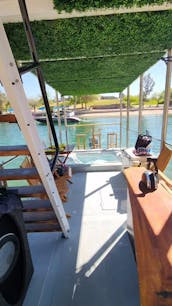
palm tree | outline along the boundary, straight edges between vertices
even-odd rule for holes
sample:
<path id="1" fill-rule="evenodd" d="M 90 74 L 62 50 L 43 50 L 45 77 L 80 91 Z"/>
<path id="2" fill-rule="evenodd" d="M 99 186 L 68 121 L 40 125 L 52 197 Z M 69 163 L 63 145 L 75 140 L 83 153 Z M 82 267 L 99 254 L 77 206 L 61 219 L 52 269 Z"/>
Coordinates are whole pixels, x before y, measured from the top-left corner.
<path id="1" fill-rule="evenodd" d="M 143 78 L 143 100 L 144 102 L 153 90 L 153 88 L 155 84 L 154 80 L 153 79 L 150 75 L 150 73 L 146 75 Z"/>

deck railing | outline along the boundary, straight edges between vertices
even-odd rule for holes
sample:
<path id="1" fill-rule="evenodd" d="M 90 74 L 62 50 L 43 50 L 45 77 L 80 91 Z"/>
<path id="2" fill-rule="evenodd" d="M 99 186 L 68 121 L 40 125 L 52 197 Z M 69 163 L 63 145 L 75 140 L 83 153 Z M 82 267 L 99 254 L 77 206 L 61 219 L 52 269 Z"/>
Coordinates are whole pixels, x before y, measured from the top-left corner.
<path id="1" fill-rule="evenodd" d="M 65 140 L 67 143 L 68 139 L 72 139 L 75 144 L 75 149 L 100 149 L 115 148 L 119 147 L 119 136 L 120 138 L 119 131 L 120 131 L 118 123 L 107 123 L 102 125 L 102 123 L 95 123 L 97 124 L 87 123 L 89 124 L 84 123 L 84 124 L 71 125 L 67 125 L 66 127 L 67 133 L 69 136 Z"/>

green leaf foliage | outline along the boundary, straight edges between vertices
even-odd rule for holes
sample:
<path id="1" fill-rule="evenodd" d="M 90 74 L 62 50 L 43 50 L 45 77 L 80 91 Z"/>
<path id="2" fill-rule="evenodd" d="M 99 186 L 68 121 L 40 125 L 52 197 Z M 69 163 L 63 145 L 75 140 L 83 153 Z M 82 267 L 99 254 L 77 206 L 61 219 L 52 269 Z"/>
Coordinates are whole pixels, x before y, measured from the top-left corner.
<path id="1" fill-rule="evenodd" d="M 53 0 L 54 4 L 54 6 L 60 13 L 61 11 L 72 12 L 73 10 L 80 11 L 84 11 L 90 9 L 117 8 L 124 7 L 128 8 L 129 7 L 136 6 L 140 7 L 146 5 L 153 5 L 158 4 L 171 3 L 172 1 L 156 0 L 108 0 L 87 0 L 89 1 L 81 0 L 77 0 L 73 1 L 69 0 Z"/>
<path id="2" fill-rule="evenodd" d="M 168 11 L 166 12 L 138 13 L 136 14 L 124 14 L 104 16 L 67 19 L 54 20 L 50 21 L 36 21 L 31 23 L 34 37 L 39 56 L 41 59 L 52 58 L 67 58 L 83 56 L 87 57 L 120 54 L 158 50 L 164 50 L 172 46 L 172 37 L 171 33 L 172 23 L 172 11 Z M 18 23 L 19 24 L 6 24 L 5 27 L 13 50 L 16 58 L 22 60 L 30 59 L 30 52 L 29 52 L 23 27 L 23 25 Z"/>
<path id="3" fill-rule="evenodd" d="M 41 63 L 42 70 L 46 80 L 48 84 L 52 86 L 65 95 L 71 95 L 96 94 L 102 92 L 119 92 L 123 90 L 131 83 L 135 80 L 138 75 L 146 70 L 158 60 L 164 53 L 159 53 L 153 54 L 144 55 L 116 56 L 103 58 L 89 59 L 72 60 L 64 61 L 66 60 L 45 63 Z"/>
<path id="4" fill-rule="evenodd" d="M 51 59 L 50 63 L 42 63 L 43 71 L 45 75 L 45 80 L 57 89 L 63 94 L 87 94 L 120 91 L 126 87 L 148 68 L 161 58 L 167 49 L 172 47 L 172 11 L 163 11 L 161 12 L 153 12 L 111 15 L 105 16 L 75 18 L 46 21 L 37 21 L 31 22 L 31 26 L 40 60 L 44 61 Z M 22 23 L 15 24 L 6 24 L 5 28 L 16 60 L 24 61 L 29 61 L 31 57 Z"/>

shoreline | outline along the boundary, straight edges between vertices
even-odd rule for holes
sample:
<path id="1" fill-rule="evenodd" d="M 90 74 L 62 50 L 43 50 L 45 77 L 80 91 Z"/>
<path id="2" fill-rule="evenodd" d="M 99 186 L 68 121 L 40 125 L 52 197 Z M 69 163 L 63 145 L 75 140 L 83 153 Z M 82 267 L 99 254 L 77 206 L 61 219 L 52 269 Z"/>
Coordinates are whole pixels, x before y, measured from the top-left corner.
<path id="1" fill-rule="evenodd" d="M 75 115 L 83 118 L 86 117 L 111 117 L 118 116 L 120 115 L 120 111 L 118 108 L 117 110 L 111 109 L 106 110 L 104 109 L 101 109 L 97 110 L 92 110 L 76 111 L 76 113 Z M 148 108 L 142 110 L 142 115 L 162 115 L 163 113 L 163 108 Z M 133 109 L 129 111 L 129 116 L 133 115 L 137 115 L 139 114 L 139 110 L 138 109 L 134 110 Z M 127 111 L 128 110 L 124 109 L 122 111 L 122 116 L 127 116 Z M 172 110 L 171 107 L 168 111 L 168 114 L 172 114 Z"/>

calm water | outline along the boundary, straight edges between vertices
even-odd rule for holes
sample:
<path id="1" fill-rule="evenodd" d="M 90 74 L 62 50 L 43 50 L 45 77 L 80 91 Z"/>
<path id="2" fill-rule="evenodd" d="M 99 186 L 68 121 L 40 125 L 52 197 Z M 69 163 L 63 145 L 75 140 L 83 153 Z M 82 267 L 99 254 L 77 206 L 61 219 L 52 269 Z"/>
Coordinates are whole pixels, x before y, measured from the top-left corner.
<path id="1" fill-rule="evenodd" d="M 120 121 L 120 117 L 108 117 L 104 118 L 100 117 L 98 118 L 86 118 L 81 122 L 80 126 L 76 125 L 72 125 L 67 129 L 68 139 L 69 144 L 76 144 L 76 135 L 81 133 L 86 135 L 86 145 L 89 149 L 89 139 L 91 137 L 93 130 L 93 126 L 90 124 L 98 124 L 95 128 L 95 133 L 100 131 L 101 135 L 101 144 L 102 148 L 107 148 L 107 133 L 114 132 L 120 135 L 120 127 L 119 125 Z M 158 153 L 160 148 L 161 131 L 162 121 L 162 115 L 144 115 L 142 118 L 142 123 L 143 131 L 144 133 L 147 129 L 153 138 L 151 145 L 152 152 Z M 24 144 L 25 141 L 19 128 L 17 124 L 0 123 L 0 145 L 7 145 Z M 138 115 L 131 115 L 129 125 L 129 146 L 134 146 L 137 138 L 138 119 Z M 37 122 L 38 132 L 43 143 L 47 146 L 49 145 L 48 133 L 46 125 L 38 124 Z M 168 122 L 167 139 L 167 143 L 172 144 L 172 116 L 169 116 Z M 126 147 L 126 117 L 123 117 L 122 122 L 122 147 Z M 66 144 L 66 135 L 64 126 L 62 124 L 62 142 Z M 57 137 L 59 137 L 58 125 L 54 125 L 57 133 Z M 105 124 L 113 124 L 109 125 L 102 126 Z M 118 137 L 118 146 L 119 144 L 119 135 Z M 170 177 L 172 176 L 170 169 Z"/>
<path id="2" fill-rule="evenodd" d="M 107 148 L 107 133 L 112 132 L 116 132 L 118 135 L 118 144 L 119 146 L 120 125 L 119 127 L 120 121 L 120 117 L 108 117 L 104 118 L 101 117 L 97 118 L 86 118 L 79 124 L 74 125 L 70 125 L 67 130 L 69 143 L 76 144 L 76 134 L 86 134 L 86 144 L 89 148 L 89 139 L 92 135 L 93 130 L 93 126 L 90 125 L 96 123 L 95 132 L 101 132 L 101 142 L 102 148 Z M 145 115 L 142 119 L 143 133 L 147 130 L 149 131 L 153 138 L 152 144 L 151 145 L 153 150 L 157 152 L 159 151 L 161 135 L 162 117 L 161 115 Z M 134 146 L 137 136 L 138 122 L 138 118 L 135 114 L 130 117 L 129 130 L 129 146 Z M 47 126 L 37 123 L 38 129 L 41 138 L 47 146 L 49 142 L 48 139 L 48 135 L 46 127 Z M 126 117 L 123 117 L 122 122 L 122 147 L 126 147 Z M 172 144 L 172 135 L 171 131 L 172 123 L 172 116 L 169 116 L 168 128 L 167 135 L 167 142 Z M 62 142 L 66 142 L 66 138 L 64 126 L 62 124 Z M 59 138 L 59 134 L 58 125 L 55 125 L 56 133 Z M 105 125 L 110 124 L 112 125 Z M 17 140 L 20 141 L 20 139 Z"/>

